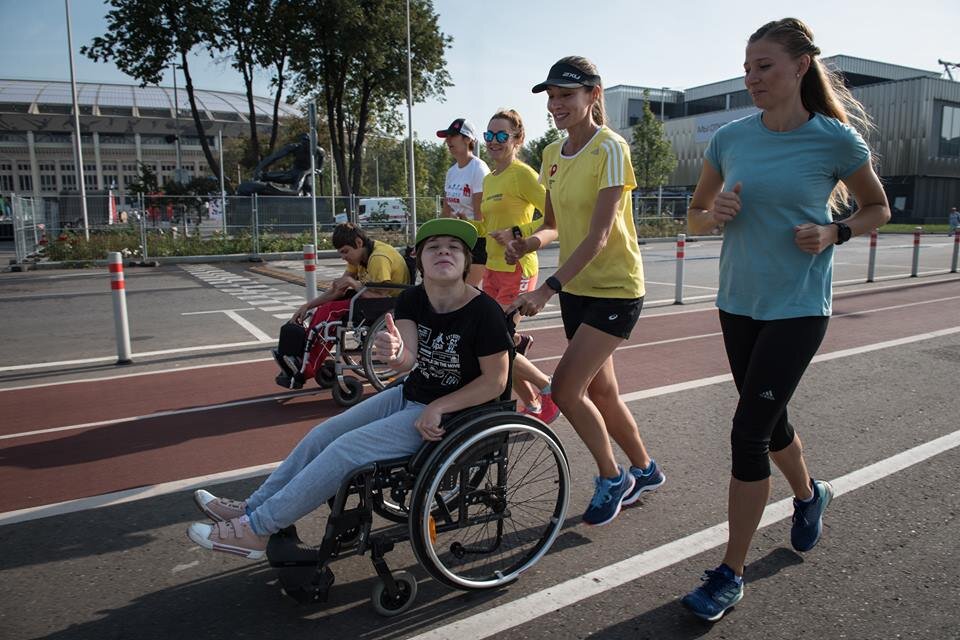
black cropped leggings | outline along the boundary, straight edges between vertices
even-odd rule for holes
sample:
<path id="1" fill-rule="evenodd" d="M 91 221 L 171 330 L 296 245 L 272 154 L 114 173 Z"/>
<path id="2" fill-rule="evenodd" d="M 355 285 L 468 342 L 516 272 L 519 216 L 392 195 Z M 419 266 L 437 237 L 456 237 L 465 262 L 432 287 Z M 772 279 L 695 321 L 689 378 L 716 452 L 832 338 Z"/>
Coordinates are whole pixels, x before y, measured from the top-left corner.
<path id="1" fill-rule="evenodd" d="M 733 478 L 743 481 L 759 481 L 770 477 L 769 451 L 781 451 L 794 441 L 794 429 L 788 420 L 787 405 L 800 381 L 803 374 L 819 347 L 825 334 L 829 318 L 825 316 L 815 316 L 763 321 L 721 311 L 720 319 L 728 360 L 740 397 L 733 421 L 731 436 Z"/>

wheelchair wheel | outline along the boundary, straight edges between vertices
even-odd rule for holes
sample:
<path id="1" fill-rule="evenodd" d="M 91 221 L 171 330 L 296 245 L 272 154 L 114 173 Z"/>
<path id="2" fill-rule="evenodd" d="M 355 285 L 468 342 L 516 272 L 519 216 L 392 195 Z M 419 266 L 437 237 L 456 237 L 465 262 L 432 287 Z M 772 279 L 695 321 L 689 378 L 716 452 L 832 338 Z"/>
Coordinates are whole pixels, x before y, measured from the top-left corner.
<path id="1" fill-rule="evenodd" d="M 397 373 L 374 353 L 374 338 L 376 334 L 384 330 L 386 323 L 384 314 L 378 318 L 371 326 L 367 332 L 362 347 L 362 361 L 366 378 L 377 391 L 382 390 L 396 379 Z"/>
<path id="2" fill-rule="evenodd" d="M 434 578 L 452 587 L 467 590 L 496 588 L 513 581 L 545 555 L 562 527 L 569 494 L 569 472 L 564 451 L 555 434 L 543 423 L 533 418 L 515 414 L 495 414 L 466 427 L 438 447 L 424 466 L 415 486 L 410 519 L 410 539 L 418 560 Z"/>
<path id="3" fill-rule="evenodd" d="M 418 586 L 416 580 L 413 575 L 405 571 L 398 571 L 391 574 L 398 587 L 397 597 L 390 597 L 382 580 L 375 582 L 372 591 L 371 600 L 374 608 L 378 614 L 389 617 L 398 615 L 408 610 L 412 605 L 416 597 Z"/>
<path id="4" fill-rule="evenodd" d="M 343 389 L 340 384 L 335 382 L 332 388 L 332 394 L 333 398 L 337 404 L 343 407 L 349 407 L 355 405 L 362 399 L 363 393 L 363 383 L 358 379 L 351 376 L 344 376 L 343 380 L 346 390 Z"/>
<path id="5" fill-rule="evenodd" d="M 320 387 L 325 389 L 332 388 L 336 383 L 336 379 L 335 366 L 333 361 L 327 360 L 318 368 L 314 376 L 315 380 Z"/>

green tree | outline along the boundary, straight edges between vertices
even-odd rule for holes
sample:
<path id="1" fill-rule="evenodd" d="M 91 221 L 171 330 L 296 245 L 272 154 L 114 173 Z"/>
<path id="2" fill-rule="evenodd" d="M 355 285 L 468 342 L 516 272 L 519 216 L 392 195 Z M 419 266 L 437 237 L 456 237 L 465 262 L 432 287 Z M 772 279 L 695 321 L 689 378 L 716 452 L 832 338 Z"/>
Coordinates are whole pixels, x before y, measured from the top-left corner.
<path id="1" fill-rule="evenodd" d="M 362 153 L 368 131 L 375 126 L 383 131 L 394 130 L 397 124 L 396 108 L 405 102 L 407 91 L 406 19 L 395 0 L 290 0 L 296 13 L 304 18 L 303 28 L 291 34 L 290 66 L 294 73 L 294 87 L 298 96 L 315 97 L 325 118 L 331 141 L 331 153 L 327 160 L 335 164 L 341 194 L 360 193 L 363 170 Z M 414 101 L 419 102 L 433 95 L 441 95 L 450 82 L 445 66 L 445 50 L 450 46 L 451 38 L 440 31 L 432 0 L 411 0 L 410 5 L 410 24 Z"/>
<path id="2" fill-rule="evenodd" d="M 563 134 L 559 130 L 555 128 L 552 118 L 549 114 L 547 117 L 548 128 L 542 136 L 528 141 L 524 148 L 527 163 L 539 174 L 542 164 L 542 154 L 544 149 L 550 144 L 562 138 Z"/>
<path id="3" fill-rule="evenodd" d="M 134 182 L 130 185 L 128 190 L 132 193 L 141 194 L 147 194 L 156 193 L 160 191 L 158 176 L 152 168 L 142 162 L 138 162 L 138 175 Z"/>
<path id="4" fill-rule="evenodd" d="M 633 140 L 631 144 L 632 161 L 638 185 L 642 189 L 652 189 L 663 185 L 676 166 L 677 160 L 670 144 L 663 135 L 663 124 L 654 115 L 650 107 L 648 92 L 644 92 L 643 116 L 633 129 Z"/>
<path id="5" fill-rule="evenodd" d="M 296 28 L 295 17 L 288 0 L 213 0 L 213 9 L 217 14 L 216 28 L 210 34 L 211 40 L 208 44 L 211 54 L 222 54 L 242 76 L 246 95 L 249 129 L 248 162 L 254 166 L 263 156 L 272 152 L 277 140 L 279 104 L 289 72 L 286 67 L 290 49 L 289 34 Z M 258 68 L 271 69 L 271 82 L 274 92 L 270 142 L 266 153 L 262 152 L 259 136 L 257 114 L 254 104 L 253 81 Z"/>
<path id="6" fill-rule="evenodd" d="M 204 126 L 200 118 L 188 59 L 191 51 L 198 46 L 205 46 L 213 40 L 217 29 L 212 0 L 109 0 L 110 10 L 107 15 L 107 32 L 102 36 L 95 37 L 89 46 L 82 47 L 81 52 L 96 61 L 111 61 L 123 72 L 138 80 L 142 86 L 158 84 L 169 65 L 178 61 L 184 75 L 187 95 L 194 123 L 203 152 L 213 175 L 219 175 L 219 166 L 209 145 Z"/>

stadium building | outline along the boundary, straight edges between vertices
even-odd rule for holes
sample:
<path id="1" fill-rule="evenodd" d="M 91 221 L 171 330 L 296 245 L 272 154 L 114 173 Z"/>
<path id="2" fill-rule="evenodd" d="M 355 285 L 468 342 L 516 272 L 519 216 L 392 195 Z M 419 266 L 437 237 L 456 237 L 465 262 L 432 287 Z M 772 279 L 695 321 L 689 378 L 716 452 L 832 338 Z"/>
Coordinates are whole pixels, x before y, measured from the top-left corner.
<path id="1" fill-rule="evenodd" d="M 944 222 L 951 206 L 960 206 L 960 82 L 941 78 L 940 73 L 842 55 L 824 58 L 823 62 L 842 73 L 853 94 L 865 107 L 877 128 L 868 135 L 868 142 L 878 157 L 878 167 L 896 222 L 924 223 Z M 669 189 L 692 191 L 699 175 L 706 147 L 714 131 L 726 123 L 753 113 L 755 109 L 741 76 L 684 90 L 618 85 L 605 89 L 606 106 L 612 125 L 629 141 L 632 137 L 631 127 L 642 118 L 644 91 L 655 114 L 664 118 L 664 132 L 678 158 L 677 167 L 669 179 Z"/>
<path id="2" fill-rule="evenodd" d="M 112 190 L 123 197 L 139 174 L 139 162 L 155 171 L 160 184 L 174 179 L 177 166 L 175 136 L 179 135 L 184 180 L 210 174 L 194 124 L 186 91 L 171 88 L 99 83 L 77 83 L 85 186 L 88 191 Z M 22 195 L 51 196 L 78 191 L 76 165 L 73 144 L 73 124 L 71 91 L 69 82 L 0 79 L 0 193 L 14 192 Z M 195 90 L 195 98 L 210 146 L 216 155 L 219 132 L 226 139 L 250 135 L 246 94 L 219 91 Z M 257 126 L 267 136 L 272 123 L 273 104 L 270 98 L 254 97 Z M 281 103 L 278 118 L 301 115 L 294 107 Z"/>

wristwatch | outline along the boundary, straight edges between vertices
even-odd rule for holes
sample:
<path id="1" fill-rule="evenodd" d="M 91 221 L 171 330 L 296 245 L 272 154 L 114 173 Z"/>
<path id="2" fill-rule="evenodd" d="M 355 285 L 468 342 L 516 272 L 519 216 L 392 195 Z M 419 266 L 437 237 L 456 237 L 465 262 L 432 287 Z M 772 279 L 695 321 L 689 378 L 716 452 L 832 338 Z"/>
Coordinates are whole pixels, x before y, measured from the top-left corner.
<path id="1" fill-rule="evenodd" d="M 523 237 L 521 228 L 518 226 L 513 226 L 512 229 L 512 235 L 514 239 L 520 239 Z"/>
<path id="2" fill-rule="evenodd" d="M 851 238 L 852 233 L 850 227 L 844 223 L 835 221 L 835 222 L 830 223 L 838 227 L 838 236 L 837 240 L 835 244 L 840 245 L 847 241 Z"/>
<path id="3" fill-rule="evenodd" d="M 560 293 L 562 290 L 562 285 L 558 279 L 554 276 L 551 276 L 545 280 L 545 285 L 556 293 Z"/>

